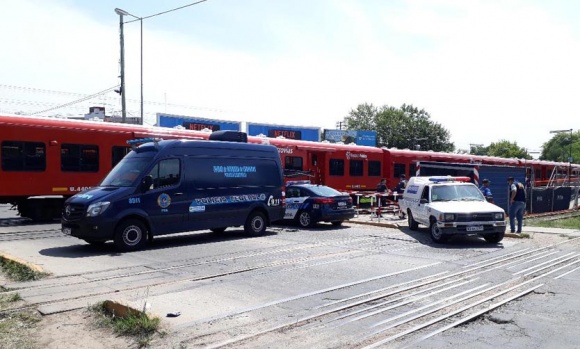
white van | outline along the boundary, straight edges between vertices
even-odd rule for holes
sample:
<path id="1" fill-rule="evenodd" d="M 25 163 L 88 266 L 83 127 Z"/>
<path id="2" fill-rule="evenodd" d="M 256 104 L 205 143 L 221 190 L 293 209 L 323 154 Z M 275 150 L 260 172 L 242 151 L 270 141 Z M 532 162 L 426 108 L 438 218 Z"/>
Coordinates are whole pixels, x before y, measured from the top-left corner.
<path id="1" fill-rule="evenodd" d="M 480 190 L 474 184 L 469 183 L 470 177 L 456 177 L 442 176 L 422 177 L 418 176 L 410 179 L 404 193 L 403 198 L 399 200 L 401 211 L 407 213 L 409 229 L 417 231 L 419 223 L 429 227 L 432 240 L 437 243 L 445 242 L 451 235 L 459 235 L 476 234 L 482 236 L 488 243 L 499 243 L 503 238 L 506 230 L 505 211 L 501 208 L 486 201 Z"/>

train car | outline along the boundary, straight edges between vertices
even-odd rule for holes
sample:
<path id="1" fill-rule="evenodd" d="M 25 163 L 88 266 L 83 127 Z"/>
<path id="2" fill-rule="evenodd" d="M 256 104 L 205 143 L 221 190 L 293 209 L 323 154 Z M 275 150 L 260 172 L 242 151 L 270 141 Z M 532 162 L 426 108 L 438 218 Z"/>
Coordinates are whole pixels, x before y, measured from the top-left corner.
<path id="1" fill-rule="evenodd" d="M 0 116 L 0 155 L 2 162 L 0 170 L 0 203 L 13 204 L 21 215 L 38 221 L 60 216 L 61 207 L 65 199 L 89 187 L 95 186 L 130 149 L 126 141 L 139 138 L 186 139 L 208 139 L 211 132 L 195 131 L 184 129 L 41 117 L 13 116 Z M 248 142 L 272 144 L 278 148 L 287 180 L 309 179 L 312 183 L 326 185 L 342 191 L 357 192 L 374 191 L 381 178 L 386 178 L 388 188 L 392 189 L 398 184 L 400 173 L 412 177 L 417 171 L 417 164 L 422 161 L 458 163 L 479 163 L 483 164 L 525 167 L 529 178 L 537 185 L 549 184 L 558 185 L 579 185 L 580 165 L 545 161 L 515 159 L 402 149 L 389 149 L 354 145 L 253 136 L 248 138 Z"/>
<path id="2" fill-rule="evenodd" d="M 209 134 L 147 126 L 39 117 L 11 116 L 0 116 L 0 156 L 1 160 L 0 175 L 0 202 L 14 205 L 21 216 L 37 220 L 44 220 L 59 217 L 64 199 L 97 184 L 130 149 L 126 140 L 146 137 L 200 139 L 208 138 Z"/>
<path id="3" fill-rule="evenodd" d="M 248 142 L 265 142 L 277 147 L 281 158 L 287 180 L 299 180 L 306 179 L 315 184 L 322 184 L 343 191 L 374 191 L 383 176 L 384 153 L 380 148 L 350 144 L 340 144 L 324 142 L 301 141 L 281 138 L 249 137 Z"/>

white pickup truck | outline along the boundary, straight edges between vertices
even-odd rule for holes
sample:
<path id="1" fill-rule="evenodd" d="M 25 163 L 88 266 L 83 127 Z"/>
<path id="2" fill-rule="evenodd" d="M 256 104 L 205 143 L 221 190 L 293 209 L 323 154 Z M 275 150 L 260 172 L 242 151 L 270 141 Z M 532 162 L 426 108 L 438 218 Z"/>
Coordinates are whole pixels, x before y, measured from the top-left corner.
<path id="1" fill-rule="evenodd" d="M 497 206 L 486 201 L 479 189 L 473 184 L 468 182 L 470 177 L 456 177 L 442 176 L 422 177 L 411 177 L 402 198 L 399 202 L 400 209 L 407 214 L 409 228 L 417 231 L 419 223 L 429 227 L 432 240 L 437 243 L 444 243 L 451 235 L 459 235 L 476 234 L 482 236 L 488 243 L 499 243 L 504 237 L 506 227 L 504 210 Z"/>

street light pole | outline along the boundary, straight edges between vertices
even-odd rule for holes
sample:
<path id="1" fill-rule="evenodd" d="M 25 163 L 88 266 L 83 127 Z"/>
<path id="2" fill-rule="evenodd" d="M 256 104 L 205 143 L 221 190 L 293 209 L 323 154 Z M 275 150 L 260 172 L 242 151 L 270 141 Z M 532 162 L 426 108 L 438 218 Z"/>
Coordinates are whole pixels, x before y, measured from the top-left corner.
<path id="1" fill-rule="evenodd" d="M 122 122 L 125 123 L 126 121 L 126 110 L 125 97 L 124 74 L 124 48 L 123 25 L 123 16 L 130 16 L 140 21 L 140 124 L 144 123 L 143 91 L 143 17 L 138 17 L 128 12 L 118 8 L 115 8 L 115 12 L 120 16 L 121 46 L 121 81 L 122 103 Z"/>
<path id="2" fill-rule="evenodd" d="M 120 22 L 120 75 L 121 83 L 120 90 L 122 105 L 122 123 L 126 123 L 126 100 L 125 96 L 126 92 L 125 87 L 125 79 L 124 64 L 125 66 L 124 57 L 124 29 L 123 16 L 127 14 L 126 12 L 120 9 L 116 8 L 115 11 L 119 16 Z"/>

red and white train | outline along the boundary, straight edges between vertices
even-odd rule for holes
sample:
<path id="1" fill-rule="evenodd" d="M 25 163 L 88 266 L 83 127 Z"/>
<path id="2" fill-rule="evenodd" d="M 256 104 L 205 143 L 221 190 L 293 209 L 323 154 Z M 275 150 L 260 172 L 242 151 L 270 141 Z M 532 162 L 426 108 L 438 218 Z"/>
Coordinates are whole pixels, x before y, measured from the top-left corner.
<path id="1" fill-rule="evenodd" d="M 2 161 L 0 171 L 0 202 L 14 205 L 22 217 L 40 220 L 58 217 L 65 199 L 89 187 L 96 185 L 130 149 L 126 141 L 133 139 L 154 137 L 168 139 L 207 139 L 210 134 L 205 132 L 136 125 L 37 117 L 13 116 L 0 116 L 0 157 Z M 391 149 L 363 146 L 260 137 L 248 137 L 248 141 L 254 143 L 270 143 L 278 148 L 287 179 L 309 179 L 314 183 L 324 184 L 344 191 L 374 191 L 381 178 L 386 178 L 388 188 L 396 187 L 400 174 L 406 174 L 408 178 L 415 174 L 417 163 L 422 161 L 460 163 L 475 163 L 525 167 L 536 184 L 543 184 L 554 178 L 561 178 L 571 172 L 571 178 L 580 178 L 580 165 L 564 163 L 514 159 L 422 151 Z"/>

